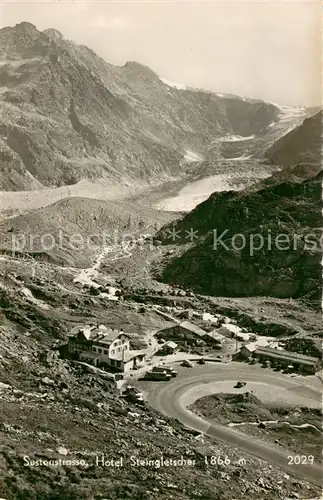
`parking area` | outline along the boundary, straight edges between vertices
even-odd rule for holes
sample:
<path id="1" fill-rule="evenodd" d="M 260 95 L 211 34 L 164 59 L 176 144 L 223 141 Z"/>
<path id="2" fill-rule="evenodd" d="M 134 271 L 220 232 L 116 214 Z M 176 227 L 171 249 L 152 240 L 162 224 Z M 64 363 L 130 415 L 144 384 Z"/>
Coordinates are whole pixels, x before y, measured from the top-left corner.
<path id="1" fill-rule="evenodd" d="M 143 393 L 146 400 L 152 404 L 160 391 L 174 386 L 183 387 L 181 402 L 185 406 L 198 398 L 215 393 L 230 393 L 253 392 L 261 401 L 273 404 L 281 404 L 295 406 L 302 406 L 314 408 L 321 408 L 321 381 L 314 377 L 295 377 L 262 367 L 258 364 L 252 365 L 236 362 L 225 363 L 207 362 L 203 365 L 195 363 L 193 367 L 183 367 L 180 362 L 174 362 L 168 365 L 173 367 L 177 372 L 177 377 L 166 382 L 162 381 L 154 382 L 138 380 L 134 383 Z M 245 386 L 240 388 L 234 387 L 239 380 L 247 382 Z"/>

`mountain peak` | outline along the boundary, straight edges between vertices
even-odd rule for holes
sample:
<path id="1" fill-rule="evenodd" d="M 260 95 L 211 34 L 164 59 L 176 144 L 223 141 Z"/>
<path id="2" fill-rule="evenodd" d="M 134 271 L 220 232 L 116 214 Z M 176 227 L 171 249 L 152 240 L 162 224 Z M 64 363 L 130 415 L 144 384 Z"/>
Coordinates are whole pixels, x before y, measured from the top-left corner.
<path id="1" fill-rule="evenodd" d="M 125 69 L 129 70 L 134 74 L 160 80 L 157 74 L 151 69 L 147 66 L 141 64 L 135 61 L 127 61 L 123 67 Z"/>
<path id="2" fill-rule="evenodd" d="M 13 26 L 0 29 L 0 56 L 1 60 L 10 60 L 29 59 L 33 57 L 42 56 L 46 55 L 47 48 L 52 44 L 48 37 L 39 31 L 32 23 L 26 22 L 22 22 Z"/>
<path id="3" fill-rule="evenodd" d="M 20 23 L 17 23 L 14 27 L 14 28 L 26 30 L 38 31 L 36 27 L 36 26 L 31 23 L 24 21 Z"/>
<path id="4" fill-rule="evenodd" d="M 62 39 L 63 37 L 62 33 L 58 30 L 53 28 L 44 29 L 42 33 L 49 37 L 51 39 L 55 41 L 58 40 Z"/>

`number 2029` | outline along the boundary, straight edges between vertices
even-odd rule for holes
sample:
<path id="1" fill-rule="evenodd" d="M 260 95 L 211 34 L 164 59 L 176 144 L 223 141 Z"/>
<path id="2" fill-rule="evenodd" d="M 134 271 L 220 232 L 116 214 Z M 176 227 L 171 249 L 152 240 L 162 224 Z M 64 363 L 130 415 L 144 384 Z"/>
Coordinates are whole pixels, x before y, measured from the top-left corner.
<path id="1" fill-rule="evenodd" d="M 288 465 L 300 465 L 313 464 L 314 462 L 314 456 L 312 455 L 289 455 L 288 458 Z"/>

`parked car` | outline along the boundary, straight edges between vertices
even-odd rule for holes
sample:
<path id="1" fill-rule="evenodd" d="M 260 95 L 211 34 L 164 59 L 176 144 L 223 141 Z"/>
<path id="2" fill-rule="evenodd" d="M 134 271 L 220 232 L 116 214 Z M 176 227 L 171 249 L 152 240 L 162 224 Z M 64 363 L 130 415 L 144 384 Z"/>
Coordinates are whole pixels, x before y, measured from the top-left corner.
<path id="1" fill-rule="evenodd" d="M 147 372 L 144 377 L 145 380 L 160 381 L 168 381 L 171 379 L 172 375 L 165 370 L 163 371 L 154 371 L 150 370 L 152 371 Z"/>
<path id="2" fill-rule="evenodd" d="M 128 401 L 136 404 L 143 405 L 145 402 L 142 393 L 135 388 L 131 386 L 127 386 L 123 392 L 122 396 Z"/>
<path id="3" fill-rule="evenodd" d="M 246 386 L 246 382 L 244 381 L 238 381 L 234 387 L 237 388 L 241 388 L 245 386 Z"/>
<path id="4" fill-rule="evenodd" d="M 184 360 L 181 364 L 181 366 L 191 368 L 195 365 L 190 361 L 188 360 Z"/>
<path id="5" fill-rule="evenodd" d="M 154 366 L 152 369 L 153 372 L 164 372 L 169 373 L 172 377 L 176 377 L 178 372 L 171 367 L 161 366 Z"/>
<path id="6" fill-rule="evenodd" d="M 293 372 L 294 370 L 295 372 L 295 368 L 294 365 L 287 365 L 289 366 L 285 367 L 284 366 L 283 373 L 289 374 Z"/>

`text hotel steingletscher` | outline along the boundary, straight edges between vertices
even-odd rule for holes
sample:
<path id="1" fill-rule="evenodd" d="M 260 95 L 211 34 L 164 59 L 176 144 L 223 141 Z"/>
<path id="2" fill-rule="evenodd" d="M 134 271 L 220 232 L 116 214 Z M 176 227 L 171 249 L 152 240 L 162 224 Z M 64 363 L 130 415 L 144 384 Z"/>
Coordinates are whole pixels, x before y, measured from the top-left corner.
<path id="1" fill-rule="evenodd" d="M 207 466 L 226 466 L 235 463 L 226 456 L 203 456 L 198 460 L 182 456 L 174 458 L 168 458 L 161 456 L 155 459 L 144 457 L 132 456 L 128 457 L 118 456 L 117 458 L 101 453 L 93 456 L 92 460 L 76 459 L 52 459 L 47 460 L 41 459 L 32 459 L 28 456 L 23 457 L 24 467 L 47 467 L 76 466 L 88 468 L 93 466 L 100 467 L 114 468 L 116 469 L 126 467 L 149 467 L 157 469 L 161 468 L 182 467 L 194 467 L 201 464 L 201 460 Z M 243 457 L 236 462 L 239 465 L 245 465 L 246 461 Z"/>

